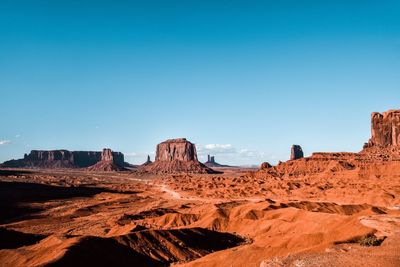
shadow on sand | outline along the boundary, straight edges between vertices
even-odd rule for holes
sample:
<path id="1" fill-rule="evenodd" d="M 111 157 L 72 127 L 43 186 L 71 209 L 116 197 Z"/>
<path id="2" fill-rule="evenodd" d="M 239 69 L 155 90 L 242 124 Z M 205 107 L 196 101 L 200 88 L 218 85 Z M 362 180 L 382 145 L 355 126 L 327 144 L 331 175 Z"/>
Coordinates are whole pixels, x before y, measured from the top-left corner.
<path id="1" fill-rule="evenodd" d="M 72 198 L 79 197 L 90 197 L 103 192 L 118 193 L 122 193 L 117 191 L 105 188 L 93 187 L 64 187 L 40 184 L 33 183 L 9 182 L 0 181 L 0 224 L 4 224 L 29 218 L 36 213 L 42 211 L 42 209 L 33 207 L 29 204 L 33 202 L 43 202 L 51 200 Z M 128 192 L 132 194 L 136 192 Z"/>

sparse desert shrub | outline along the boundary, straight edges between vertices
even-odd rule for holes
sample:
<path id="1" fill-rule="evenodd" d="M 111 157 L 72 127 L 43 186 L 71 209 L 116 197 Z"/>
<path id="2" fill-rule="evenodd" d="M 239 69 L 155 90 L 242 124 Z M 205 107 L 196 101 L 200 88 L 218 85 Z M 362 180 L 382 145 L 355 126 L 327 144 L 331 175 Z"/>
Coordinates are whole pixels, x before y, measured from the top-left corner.
<path id="1" fill-rule="evenodd" d="M 380 246 L 385 239 L 387 237 L 378 238 L 373 234 L 371 233 L 361 237 L 357 237 L 349 240 L 344 241 L 340 241 L 333 243 L 337 245 L 339 244 L 343 244 L 350 243 L 354 244 L 356 243 L 361 245 L 362 246 L 370 247 L 371 246 Z"/>
<path id="2" fill-rule="evenodd" d="M 383 241 L 384 241 L 385 237 L 381 238 L 377 238 L 375 235 L 371 234 L 372 235 L 367 235 L 364 237 L 360 239 L 358 243 L 362 246 L 370 247 L 371 246 L 380 246 Z"/>

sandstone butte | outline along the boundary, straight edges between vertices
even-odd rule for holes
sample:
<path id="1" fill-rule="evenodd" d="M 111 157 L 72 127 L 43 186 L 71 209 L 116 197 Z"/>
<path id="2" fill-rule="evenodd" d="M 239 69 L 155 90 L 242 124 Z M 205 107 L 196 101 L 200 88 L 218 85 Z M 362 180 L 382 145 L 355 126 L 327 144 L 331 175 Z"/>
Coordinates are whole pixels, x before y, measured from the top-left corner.
<path id="1" fill-rule="evenodd" d="M 304 157 L 304 154 L 301 146 L 299 145 L 293 145 L 291 149 L 291 155 L 290 159 L 292 160 L 296 160 Z"/>
<path id="2" fill-rule="evenodd" d="M 105 148 L 102 152 L 100 161 L 93 165 L 88 168 L 89 171 L 108 171 L 106 172 L 113 171 L 125 171 L 129 170 L 120 165 L 118 160 L 114 159 L 114 154 L 111 149 Z"/>
<path id="3" fill-rule="evenodd" d="M 154 173 L 215 173 L 215 171 L 198 161 L 196 147 L 195 145 L 184 138 L 180 138 L 176 139 L 170 139 L 163 142 L 157 145 L 155 161 L 142 167 L 138 169 L 142 171 Z"/>
<path id="4" fill-rule="evenodd" d="M 381 114 L 377 112 L 372 113 L 371 118 L 371 128 L 372 136 L 368 143 L 364 147 L 372 147 L 376 146 L 381 147 L 393 146 L 396 147 L 400 146 L 400 110 L 390 110 Z"/>

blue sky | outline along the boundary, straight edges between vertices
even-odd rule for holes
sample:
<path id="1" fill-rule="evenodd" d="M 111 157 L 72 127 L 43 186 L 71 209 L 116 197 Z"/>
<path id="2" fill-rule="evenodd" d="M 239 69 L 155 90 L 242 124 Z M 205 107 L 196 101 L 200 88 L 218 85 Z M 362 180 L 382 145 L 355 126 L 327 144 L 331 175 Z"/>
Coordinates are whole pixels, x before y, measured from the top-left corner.
<path id="1" fill-rule="evenodd" d="M 263 161 L 277 162 L 288 158 L 291 144 L 301 144 L 307 155 L 315 151 L 358 151 L 370 136 L 370 112 L 400 107 L 400 1 L 217 1 L 34 1 L 0 1 L 0 162 L 13 158 L 19 158 L 32 149 L 99 150 L 106 146 L 125 153 L 129 162 L 140 163 L 145 161 L 145 154 L 154 153 L 156 144 L 168 138 L 185 137 L 197 144 L 202 161 L 208 153 L 215 154 L 218 162 L 230 164 L 258 164 Z"/>

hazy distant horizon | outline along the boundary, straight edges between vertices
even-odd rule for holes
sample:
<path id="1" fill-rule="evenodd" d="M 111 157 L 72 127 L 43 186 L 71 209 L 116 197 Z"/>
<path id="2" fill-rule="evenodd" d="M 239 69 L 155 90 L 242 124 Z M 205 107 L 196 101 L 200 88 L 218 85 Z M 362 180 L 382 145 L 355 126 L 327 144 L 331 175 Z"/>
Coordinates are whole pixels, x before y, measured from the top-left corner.
<path id="1" fill-rule="evenodd" d="M 197 145 L 201 162 L 206 160 L 207 154 L 216 155 L 216 161 L 223 164 L 242 165 L 258 164 L 264 161 L 274 163 L 289 159 L 291 145 L 300 144 L 307 156 L 316 151 L 359 151 L 370 136 L 370 113 L 400 108 L 400 2 L 396 1 L 287 1 L 149 1 L 126 3 L 119 1 L 1 1 L 0 7 L 0 63 L 1 122 L 0 127 L 0 162 L 21 157 L 33 149 L 101 150 L 106 147 L 125 153 L 127 162 L 136 164 L 143 163 L 149 153 L 153 160 L 156 145 L 166 139 L 184 137 Z"/>

